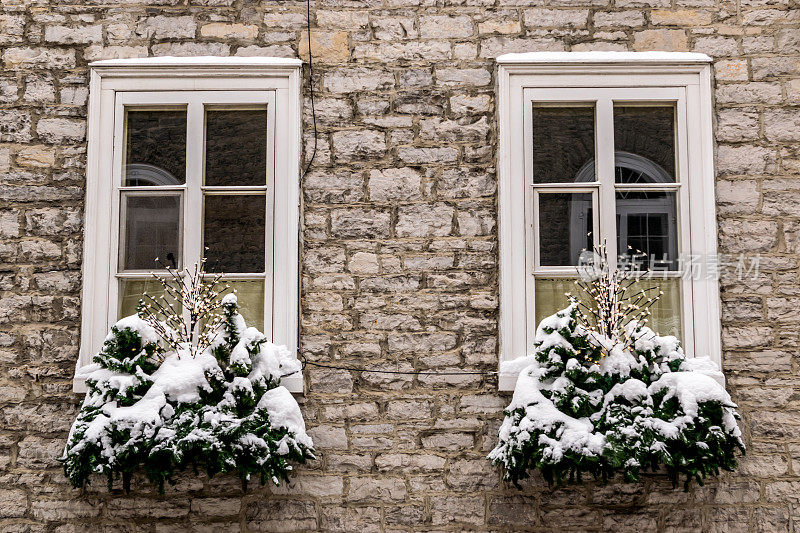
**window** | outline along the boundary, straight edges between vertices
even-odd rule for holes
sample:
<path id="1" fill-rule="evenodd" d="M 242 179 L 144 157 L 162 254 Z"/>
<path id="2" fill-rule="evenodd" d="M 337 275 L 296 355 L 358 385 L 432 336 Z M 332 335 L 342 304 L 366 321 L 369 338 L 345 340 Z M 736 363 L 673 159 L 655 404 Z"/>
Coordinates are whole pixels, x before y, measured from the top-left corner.
<path id="1" fill-rule="evenodd" d="M 225 272 L 227 281 L 237 290 L 241 311 L 248 324 L 259 328 L 275 342 L 297 349 L 300 108 L 299 93 L 300 60 L 265 58 L 150 58 L 146 59 L 101 61 L 91 64 L 86 211 L 80 366 L 90 363 L 112 324 L 120 318 L 134 313 L 142 292 L 156 293 L 161 286 L 151 278 L 150 271 L 190 267 L 205 257 L 208 272 Z M 290 376 L 285 384 L 293 391 L 302 391 L 302 376 Z M 73 387 L 78 391 L 84 386 L 78 371 Z"/>
<path id="2" fill-rule="evenodd" d="M 720 361 L 720 324 L 717 280 L 688 271 L 693 263 L 717 257 L 711 126 L 710 58 L 698 53 L 617 53 L 591 52 L 512 54 L 499 57 L 498 111 L 500 124 L 499 191 L 501 298 L 501 362 L 532 353 L 536 327 L 541 319 L 566 306 L 565 292 L 573 291 L 581 251 L 605 242 L 611 266 L 647 268 L 657 274 L 651 279 L 640 279 L 641 287 L 657 284 L 664 294 L 652 310 L 651 325 L 661 333 L 679 336 L 688 355 L 708 355 Z M 513 389 L 516 375 L 500 375 L 500 389 Z"/>

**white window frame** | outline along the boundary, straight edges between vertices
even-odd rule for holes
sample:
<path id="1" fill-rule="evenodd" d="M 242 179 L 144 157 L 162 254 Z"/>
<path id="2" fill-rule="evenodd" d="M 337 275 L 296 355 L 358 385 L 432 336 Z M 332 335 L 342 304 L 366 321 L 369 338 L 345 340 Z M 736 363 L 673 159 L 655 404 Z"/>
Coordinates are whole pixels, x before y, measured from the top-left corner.
<path id="1" fill-rule="evenodd" d="M 117 318 L 119 273 L 117 268 L 119 249 L 119 199 L 121 179 L 121 142 L 115 142 L 123 130 L 124 105 L 187 103 L 187 153 L 196 153 L 204 144 L 204 104 L 266 105 L 268 116 L 268 158 L 267 187 L 255 187 L 267 197 L 266 243 L 265 300 L 264 334 L 275 343 L 285 345 L 296 355 L 298 347 L 298 300 L 300 197 L 299 185 L 301 133 L 300 60 L 281 58 L 196 57 L 186 58 L 169 57 L 109 60 L 90 63 L 90 81 L 84 236 L 81 341 L 73 388 L 75 392 L 85 392 L 85 374 L 81 371 L 99 350 L 108 331 Z M 213 193 L 214 187 L 200 187 L 202 156 L 187 157 L 187 184 L 163 190 L 183 189 L 184 261 L 188 264 L 201 254 L 201 224 L 197 223 L 202 212 L 203 192 Z M 283 384 L 292 392 L 303 392 L 303 376 L 296 374 L 283 379 Z M 245 186 L 232 194 L 247 193 Z"/>
<path id="2" fill-rule="evenodd" d="M 499 187 L 500 335 L 500 363 L 533 353 L 536 328 L 533 291 L 535 267 L 534 240 L 538 232 L 538 218 L 533 211 L 533 195 L 540 191 L 584 192 L 588 183 L 534 187 L 530 173 L 532 152 L 528 131 L 532 131 L 530 102 L 534 101 L 595 101 L 598 127 L 604 123 L 604 131 L 596 131 L 597 181 L 603 184 L 598 195 L 600 235 L 616 234 L 613 211 L 601 207 L 614 204 L 614 157 L 612 111 L 614 101 L 675 101 L 679 182 L 670 185 L 678 194 L 680 253 L 716 258 L 717 246 L 714 182 L 711 81 L 710 58 L 704 54 L 669 52 L 538 52 L 524 54 L 507 54 L 497 58 L 499 141 L 498 171 Z M 719 364 L 721 360 L 721 330 L 718 280 L 703 276 L 683 282 L 683 343 L 689 357 L 706 355 Z M 517 373 L 500 373 L 499 390 L 514 390 Z M 548 274 L 560 269 L 563 275 L 574 274 L 574 267 L 548 267 Z M 616 259 L 616 240 L 608 239 L 609 256 Z"/>

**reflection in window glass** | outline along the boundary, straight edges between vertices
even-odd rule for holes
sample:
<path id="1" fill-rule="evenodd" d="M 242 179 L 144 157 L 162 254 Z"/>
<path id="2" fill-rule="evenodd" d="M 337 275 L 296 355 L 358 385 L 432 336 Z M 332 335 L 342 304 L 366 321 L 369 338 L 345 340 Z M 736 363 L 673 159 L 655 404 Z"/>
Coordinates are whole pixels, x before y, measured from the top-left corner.
<path id="1" fill-rule="evenodd" d="M 162 302 L 161 296 L 168 296 L 161 283 L 152 279 L 143 280 L 127 279 L 122 279 L 120 282 L 120 293 L 119 318 L 121 318 L 135 314 L 139 302 L 142 298 L 145 292 L 150 296 L 160 302 Z M 170 297 L 169 300 L 180 312 L 180 303 Z"/>
<path id="2" fill-rule="evenodd" d="M 592 250 L 593 244 L 591 233 L 593 226 L 592 193 L 539 193 L 538 198 L 539 238 L 539 265 L 544 266 L 554 266 L 577 265 L 582 250 Z"/>
<path id="3" fill-rule="evenodd" d="M 266 199 L 264 195 L 207 195 L 205 199 L 204 234 L 204 244 L 207 261 L 206 266 L 208 272 L 243 273 L 265 272 L 265 239 Z"/>
<path id="4" fill-rule="evenodd" d="M 180 268 L 180 195 L 147 196 L 127 194 L 123 196 L 125 224 L 123 237 L 122 266 L 123 270 L 154 269 L 164 268 L 160 265 L 160 261 L 174 268 Z"/>
<path id="5" fill-rule="evenodd" d="M 653 191 L 616 192 L 616 208 L 618 239 L 618 254 L 628 254 L 631 261 L 641 270 L 678 270 L 678 248 L 676 202 L 675 192 Z"/>
<path id="6" fill-rule="evenodd" d="M 533 106 L 533 183 L 561 183 L 574 182 L 579 172 L 587 165 L 593 165 L 595 141 L 594 126 L 594 108 L 589 106 L 577 107 L 565 107 Z"/>
<path id="7" fill-rule="evenodd" d="M 185 110 L 126 110 L 125 166 L 124 186 L 178 185 L 185 183 L 186 149 L 186 126 L 187 114 Z"/>
<path id="8" fill-rule="evenodd" d="M 264 280 L 232 280 L 225 278 L 216 289 L 221 291 L 226 284 L 231 287 L 223 294 L 235 293 L 237 297 L 239 312 L 243 317 L 248 327 L 255 327 L 260 331 L 264 331 L 264 324 L 265 284 Z M 221 313 L 221 310 L 216 311 Z"/>
<path id="9" fill-rule="evenodd" d="M 260 110 L 207 110 L 206 115 L 206 145 L 205 184 L 209 186 L 262 186 L 266 184 L 267 146 L 267 113 L 265 108 Z"/>
<path id="10" fill-rule="evenodd" d="M 650 307 L 651 315 L 647 325 L 657 333 L 661 335 L 673 335 L 682 340 L 681 311 L 682 307 L 681 288 L 681 278 L 660 278 L 656 276 L 652 279 L 641 279 L 633 284 L 628 291 L 633 292 L 644 290 L 649 294 L 656 295 L 659 291 L 663 293 L 655 304 Z"/>
<path id="11" fill-rule="evenodd" d="M 648 326 L 661 335 L 674 335 L 682 339 L 681 312 L 681 292 L 680 288 L 681 280 L 677 278 L 657 279 L 641 279 L 633 284 L 629 291 L 632 296 L 636 291 L 647 290 L 654 286 L 663 293 L 658 301 L 650 307 L 651 315 L 648 322 Z M 574 279 L 554 278 L 536 278 L 535 283 L 535 318 L 537 326 L 545 318 L 567 307 L 569 303 L 565 295 L 567 292 L 580 297 L 581 291 L 576 285 Z"/>
<path id="12" fill-rule="evenodd" d="M 615 105 L 614 110 L 614 134 L 615 152 L 637 155 L 642 164 L 617 165 L 616 183 L 641 183 L 674 181 L 675 173 L 675 106 L 637 106 Z M 647 168 L 655 164 L 657 169 Z"/>

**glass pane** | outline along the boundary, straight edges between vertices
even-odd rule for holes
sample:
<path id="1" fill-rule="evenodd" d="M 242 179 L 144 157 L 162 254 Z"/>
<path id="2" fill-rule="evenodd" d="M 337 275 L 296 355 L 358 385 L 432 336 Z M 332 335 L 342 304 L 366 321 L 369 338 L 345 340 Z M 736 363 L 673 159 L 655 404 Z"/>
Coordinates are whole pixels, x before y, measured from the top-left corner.
<path id="1" fill-rule="evenodd" d="M 164 303 L 161 297 L 167 294 L 160 282 L 152 279 L 142 280 L 122 279 L 120 282 L 120 295 L 119 318 L 121 318 L 135 314 L 139 302 L 144 292 L 158 301 Z M 168 298 L 175 306 L 176 304 L 174 298 Z"/>
<path id="2" fill-rule="evenodd" d="M 264 307 L 265 289 L 263 280 L 246 280 L 236 281 L 226 280 L 231 287 L 231 291 L 235 290 L 236 292 L 240 313 L 243 317 L 248 327 L 254 327 L 263 332 L 264 326 Z"/>
<path id="3" fill-rule="evenodd" d="M 206 172 L 205 184 L 211 186 L 262 186 L 266 184 L 267 146 L 267 113 L 265 108 L 261 110 L 207 110 L 206 115 Z"/>
<path id="4" fill-rule="evenodd" d="M 616 209 L 618 240 L 618 250 L 620 257 L 620 268 L 630 268 L 655 271 L 678 270 L 678 245 L 676 203 L 676 192 L 648 191 L 616 192 Z"/>
<path id="5" fill-rule="evenodd" d="M 578 265 L 581 252 L 585 250 L 593 250 L 593 239 L 591 234 L 593 226 L 592 193 L 538 193 L 539 241 L 539 265 L 544 266 L 561 266 Z"/>
<path id="6" fill-rule="evenodd" d="M 148 111 L 126 110 L 125 173 L 124 186 L 176 185 L 185 183 L 186 149 L 186 126 L 187 114 L 185 110 L 152 110 Z"/>
<path id="7" fill-rule="evenodd" d="M 668 278 L 666 279 L 643 279 L 633 284 L 629 290 L 632 295 L 637 291 L 656 287 L 664 293 L 656 303 L 650 308 L 651 314 L 647 325 L 661 335 L 674 335 L 682 340 L 681 312 L 681 291 L 679 278 Z M 568 292 L 579 297 L 581 292 L 573 280 L 560 278 L 550 279 L 536 278 L 535 283 L 535 318 L 537 326 L 545 318 L 568 306 L 568 300 L 564 294 Z"/>
<path id="8" fill-rule="evenodd" d="M 180 268 L 180 195 L 168 195 L 148 196 L 123 194 L 124 217 L 122 263 L 122 270 L 161 269 L 161 261 L 174 268 Z"/>
<path id="9" fill-rule="evenodd" d="M 577 296 L 579 289 L 576 285 L 574 279 L 564 278 L 545 279 L 537 278 L 534 285 L 535 301 L 535 318 L 537 326 L 545 318 L 554 314 L 558 311 L 565 308 L 569 305 L 569 301 L 564 293 L 570 293 Z"/>
<path id="10" fill-rule="evenodd" d="M 577 107 L 549 107 L 533 106 L 533 183 L 565 183 L 594 181 L 594 108 L 589 106 Z"/>
<path id="11" fill-rule="evenodd" d="M 651 314 L 647 325 L 657 333 L 661 335 L 673 335 L 682 340 L 681 308 L 682 310 L 681 283 L 681 278 L 656 278 L 652 279 L 641 279 L 632 285 L 628 292 L 633 293 L 644 290 L 656 295 L 659 290 L 663 293 L 655 304 L 650 307 Z M 652 287 L 658 290 L 649 291 Z"/>
<path id="12" fill-rule="evenodd" d="M 204 237 L 205 255 L 207 259 L 206 267 L 208 272 L 242 273 L 265 272 L 265 241 L 266 197 L 262 195 L 206 195 L 205 200 Z"/>
<path id="13" fill-rule="evenodd" d="M 636 106 L 614 105 L 614 135 L 616 162 L 616 183 L 662 183 L 675 181 L 675 106 Z"/>
<path id="14" fill-rule="evenodd" d="M 214 288 L 222 292 L 222 297 L 235 291 L 239 307 L 239 311 L 245 320 L 247 327 L 254 327 L 263 332 L 264 320 L 264 312 L 265 284 L 264 280 L 231 280 L 225 278 Z M 221 316 L 221 309 L 219 308 L 213 312 Z M 230 288 L 223 290 L 227 284 Z"/>

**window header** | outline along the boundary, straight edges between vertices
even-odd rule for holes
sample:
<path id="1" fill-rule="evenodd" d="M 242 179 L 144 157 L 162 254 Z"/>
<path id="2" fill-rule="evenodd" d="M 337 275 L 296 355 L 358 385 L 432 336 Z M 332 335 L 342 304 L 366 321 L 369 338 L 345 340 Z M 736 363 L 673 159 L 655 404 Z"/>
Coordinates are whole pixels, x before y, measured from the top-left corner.
<path id="1" fill-rule="evenodd" d="M 221 67 L 238 67 L 242 66 L 251 67 L 298 67 L 302 65 L 302 60 L 295 58 L 267 57 L 231 57 L 209 56 L 183 57 L 164 56 L 160 57 L 131 58 L 101 60 L 88 63 L 91 68 L 116 67 L 202 67 L 206 66 Z"/>
<path id="2" fill-rule="evenodd" d="M 668 63 L 672 64 L 681 63 L 710 63 L 712 58 L 702 53 L 653 51 L 645 52 L 590 51 L 586 52 L 537 52 L 504 54 L 495 58 L 498 64 L 556 63 Z"/>

